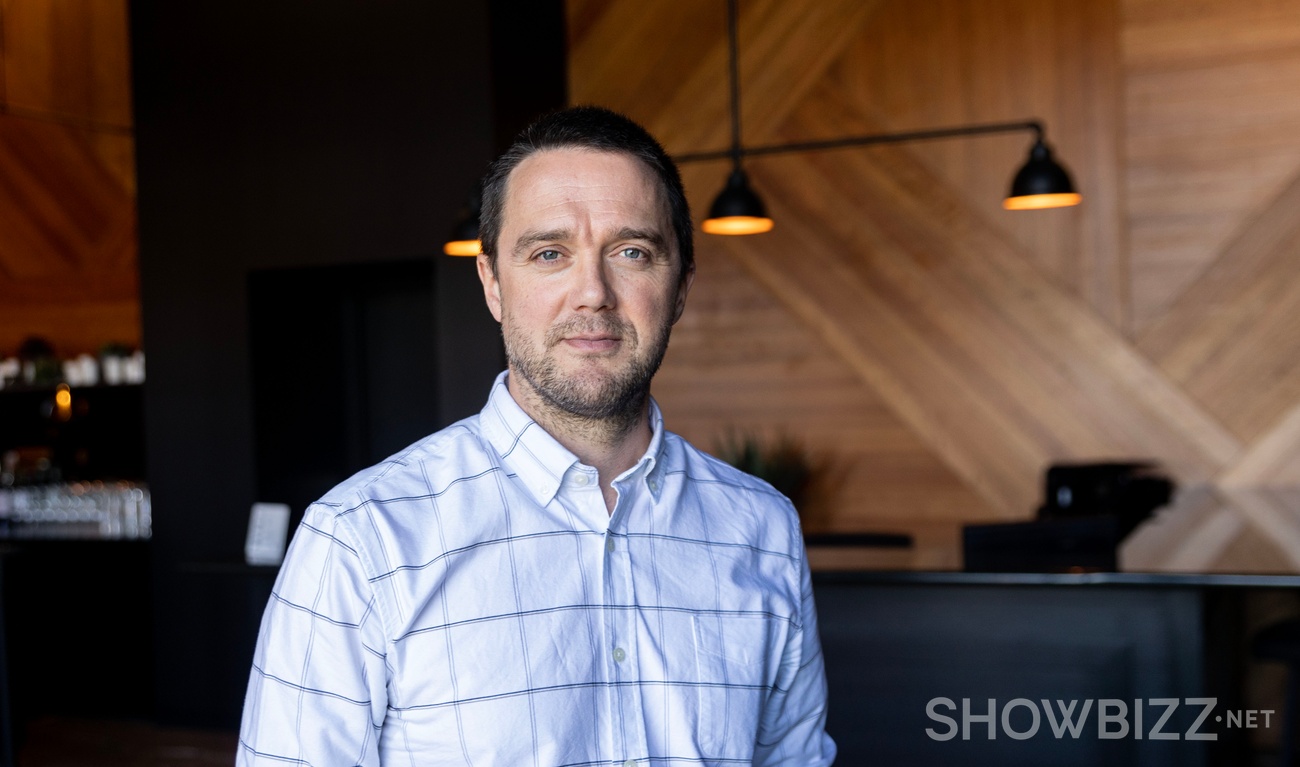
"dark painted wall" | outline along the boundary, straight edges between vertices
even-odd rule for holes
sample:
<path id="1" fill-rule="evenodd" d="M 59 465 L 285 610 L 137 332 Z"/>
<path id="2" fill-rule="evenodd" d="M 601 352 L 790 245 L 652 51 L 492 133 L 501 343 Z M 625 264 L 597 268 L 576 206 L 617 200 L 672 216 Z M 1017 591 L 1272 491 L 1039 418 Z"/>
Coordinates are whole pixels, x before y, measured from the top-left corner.
<path id="1" fill-rule="evenodd" d="M 145 396 L 148 475 L 153 495 L 158 717 L 166 723 L 235 726 L 251 647 L 272 574 L 238 568 L 256 483 L 247 289 L 249 273 L 261 269 L 433 259 L 434 327 L 411 328 L 411 349 L 432 349 L 437 358 L 434 398 L 444 424 L 479 410 L 494 372 L 503 367 L 498 332 L 482 301 L 472 259 L 446 259 L 438 251 L 459 207 L 501 139 L 541 106 L 558 106 L 565 100 L 562 2 L 532 4 L 525 17 L 489 2 L 326 0 L 263 3 L 132 1 L 131 10 L 144 338 L 150 361 Z M 494 45 L 494 40 L 531 39 L 527 47 Z M 493 71 L 509 73 L 494 88 Z"/>

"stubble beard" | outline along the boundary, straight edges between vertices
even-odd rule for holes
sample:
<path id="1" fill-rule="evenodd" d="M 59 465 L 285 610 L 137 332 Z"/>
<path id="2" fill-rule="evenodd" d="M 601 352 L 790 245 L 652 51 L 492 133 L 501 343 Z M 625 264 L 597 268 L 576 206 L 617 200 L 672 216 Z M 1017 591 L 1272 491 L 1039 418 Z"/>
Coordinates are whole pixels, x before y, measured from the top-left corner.
<path id="1" fill-rule="evenodd" d="M 632 427 L 641 415 L 653 376 L 659 367 L 666 351 L 671 323 L 664 323 L 655 337 L 646 339 L 645 354 L 636 354 L 643 347 L 634 327 L 616 318 L 578 317 L 553 327 L 544 337 L 545 349 L 539 354 L 532 350 L 528 339 L 510 323 L 503 323 L 503 337 L 510 369 L 521 376 L 538 396 L 543 406 L 573 426 L 598 429 L 608 433 L 621 433 Z M 608 371 L 593 369 L 570 373 L 561 370 L 552 352 L 565 338 L 580 333 L 607 333 L 619 336 L 622 344 L 630 346 L 632 359 L 624 369 Z"/>

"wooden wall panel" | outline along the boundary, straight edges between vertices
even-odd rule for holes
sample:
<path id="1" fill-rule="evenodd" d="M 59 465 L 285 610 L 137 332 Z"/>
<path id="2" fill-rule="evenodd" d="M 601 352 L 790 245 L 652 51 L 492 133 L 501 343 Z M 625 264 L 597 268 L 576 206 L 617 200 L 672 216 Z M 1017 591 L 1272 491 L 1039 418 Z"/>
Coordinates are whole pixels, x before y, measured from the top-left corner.
<path id="1" fill-rule="evenodd" d="M 800 305 L 803 318 L 820 311 L 822 334 L 844 333 L 842 354 L 862 359 L 864 376 L 959 473 L 988 500 L 1013 515 L 1032 508 L 1040 493 L 1036 476 L 1049 460 L 1159 454 L 1180 477 L 1190 481 L 1211 477 L 1238 449 L 1234 441 L 1179 391 L 1165 382 L 1115 331 L 1046 280 L 997 230 L 987 226 L 902 148 L 867 154 L 790 159 L 777 176 L 762 177 L 770 200 L 795 203 L 782 220 L 791 222 L 769 236 L 770 247 L 751 239 L 738 245 L 745 267 L 759 270 L 771 262 L 762 255 L 786 253 L 803 244 L 799 270 L 784 270 L 767 285 L 779 295 L 806 286 Z M 821 214 L 851 220 L 857 210 L 852 240 L 820 240 L 814 231 L 791 232 L 802 223 Z M 840 121 L 833 86 L 809 96 L 807 113 L 823 124 L 848 127 L 856 121 Z M 863 281 L 860 294 L 850 292 L 854 277 Z"/>
<path id="2" fill-rule="evenodd" d="M 1 4 L 5 70 L 4 99 L 10 110 L 72 119 L 102 129 L 129 129 L 132 124 L 128 35 L 125 3 L 118 0 L 61 0 L 52 3 L 39 0 L 4 0 Z"/>
<path id="3" fill-rule="evenodd" d="M 587 4 L 582 19 L 570 19 L 570 101 L 599 104 L 635 117 L 649 128 L 672 154 L 728 148 L 730 140 L 725 4 L 721 3 L 684 3 L 668 0 L 648 3 L 631 0 L 615 0 L 595 6 Z M 780 0 L 746 0 L 740 23 L 742 95 L 742 120 L 746 142 L 761 143 L 797 103 L 799 95 L 818 80 L 879 4 L 860 0 L 827 0 L 817 3 L 791 3 Z M 626 69 L 630 77 L 625 82 L 620 74 Z"/>
<path id="4" fill-rule="evenodd" d="M 963 0 L 938 0 L 921 4 L 887 3 L 843 52 L 831 74 L 842 99 L 873 119 L 874 130 L 890 131 L 1038 118 L 1046 121 L 1049 140 L 1089 203 L 1083 207 L 1025 215 L 1003 210 L 1000 204 L 1031 143 L 1027 133 L 909 144 L 913 154 L 962 195 L 968 207 L 1009 236 L 1060 287 L 1087 302 L 1102 317 L 1121 330 L 1128 327 L 1129 304 L 1121 188 L 1116 178 L 1122 152 L 1118 121 L 1121 98 L 1114 3 L 1063 3 L 1014 0 L 976 4 Z"/>
<path id="5" fill-rule="evenodd" d="M 909 563 L 955 562 L 956 530 L 964 521 L 1028 517 L 1039 500 L 1042 468 L 1056 460 L 1152 458 L 1162 462 L 1183 486 L 1174 507 L 1140 530 L 1124 547 L 1128 566 L 1183 570 L 1300 570 L 1300 427 L 1300 181 L 1300 5 L 1263 0 L 1036 2 L 1029 0 L 833 3 L 744 0 L 740 36 L 746 142 L 755 144 L 1038 116 L 1086 197 L 1080 208 L 1031 214 L 1006 214 L 998 202 L 1027 145 L 1016 137 L 989 137 L 748 161 L 748 170 L 779 222 L 772 234 L 749 238 L 699 238 L 700 278 L 656 387 L 673 427 L 705 446 L 725 424 L 746 423 L 810 436 L 820 457 L 853 456 L 848 473 L 823 487 L 810 521 L 818 529 L 909 529 L 927 544 Z M 582 0 L 570 6 L 571 94 L 575 102 L 609 104 L 644 122 L 676 153 L 717 148 L 727 143 L 724 4 Z M 725 162 L 684 167 L 689 197 L 698 216 L 723 181 Z M 624 64 L 625 51 L 659 28 L 674 42 Z"/>
<path id="6" fill-rule="evenodd" d="M 5 0 L 0 6 L 3 35 L 3 111 L 0 115 L 0 357 L 12 355 L 24 338 L 37 334 L 52 342 L 62 356 L 95 351 L 105 343 L 114 341 L 138 346 L 140 339 L 134 157 L 130 106 L 129 49 L 125 0 L 72 0 L 50 3 L 27 0 Z"/>
<path id="7" fill-rule="evenodd" d="M 1268 1 L 1184 3 L 1177 0 L 1125 0 L 1122 45 L 1126 82 L 1127 196 L 1136 326 L 1142 331 L 1156 320 L 1186 291 L 1255 216 L 1284 190 L 1300 169 L 1300 98 L 1300 5 Z"/>
<path id="8" fill-rule="evenodd" d="M 697 260 L 699 292 L 693 292 L 684 315 L 675 328 L 664 367 L 654 381 L 654 395 L 664 409 L 669 427 L 706 449 L 715 449 L 730 433 L 747 432 L 771 440 L 793 436 L 808 450 L 818 475 L 803 511 L 806 526 L 812 531 L 935 531 L 942 544 L 918 547 L 937 566 L 956 566 L 952 544 L 961 521 L 972 518 L 997 519 L 1000 513 L 972 491 L 935 456 L 855 374 L 851 368 L 825 346 L 820 337 L 792 318 L 783 305 L 720 249 L 717 240 L 702 240 Z"/>
<path id="9" fill-rule="evenodd" d="M 1300 5 L 1263 1 L 1186 4 L 1156 0 L 1129 0 L 1125 3 L 1123 44 L 1128 86 L 1128 188 L 1133 290 L 1139 309 L 1139 346 L 1174 380 L 1245 443 L 1246 451 L 1200 494 L 1221 532 L 1222 551 L 1214 551 L 1207 534 L 1182 538 L 1167 523 L 1142 530 L 1134 546 L 1146 554 L 1157 551 L 1181 565 L 1196 563 L 1213 570 L 1295 571 L 1300 568 L 1300 460 L 1300 234 L 1294 219 L 1300 200 L 1300 113 L 1295 96 L 1300 90 Z"/>
<path id="10" fill-rule="evenodd" d="M 1251 441 L 1272 428 L 1300 397 L 1300 273 L 1300 175 L 1277 196 L 1261 205 L 1217 255 L 1216 259 L 1141 338 L 1141 346 L 1164 370 L 1244 440 Z"/>

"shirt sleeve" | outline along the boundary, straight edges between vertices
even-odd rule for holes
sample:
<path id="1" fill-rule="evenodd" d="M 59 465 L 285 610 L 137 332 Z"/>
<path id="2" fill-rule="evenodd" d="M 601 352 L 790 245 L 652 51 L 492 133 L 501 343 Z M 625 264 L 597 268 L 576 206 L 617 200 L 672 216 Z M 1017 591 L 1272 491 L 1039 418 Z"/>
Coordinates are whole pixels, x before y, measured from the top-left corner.
<path id="1" fill-rule="evenodd" d="M 237 766 L 297 764 L 379 766 L 378 739 L 387 707 L 384 633 L 376 607 L 375 595 L 346 518 L 337 508 L 314 506 L 309 509 L 287 553 L 262 621 L 243 710 Z"/>
<path id="2" fill-rule="evenodd" d="M 762 717 L 753 763 L 754 767 L 825 767 L 834 761 L 836 746 L 825 730 L 827 689 L 810 574 L 806 554 L 800 546 L 801 622 L 790 634 L 783 652 L 777 682 Z"/>

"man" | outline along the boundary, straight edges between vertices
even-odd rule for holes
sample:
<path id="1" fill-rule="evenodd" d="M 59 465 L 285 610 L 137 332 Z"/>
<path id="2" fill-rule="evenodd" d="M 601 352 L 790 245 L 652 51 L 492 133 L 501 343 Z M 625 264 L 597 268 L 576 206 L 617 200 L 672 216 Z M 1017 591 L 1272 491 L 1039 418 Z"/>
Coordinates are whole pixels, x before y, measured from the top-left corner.
<path id="1" fill-rule="evenodd" d="M 261 630 L 243 718 L 239 763 L 334 765 L 827 765 L 835 749 L 825 731 L 825 683 L 810 582 L 796 516 L 790 502 L 762 482 L 706 456 L 666 430 L 648 390 L 694 278 L 692 231 L 681 182 L 669 157 L 640 126 L 605 109 L 579 108 L 558 112 L 529 127 L 491 169 L 485 183 L 479 272 L 489 308 L 501 325 L 509 362 L 483 410 L 345 482 L 309 508 L 281 572 Z"/>

